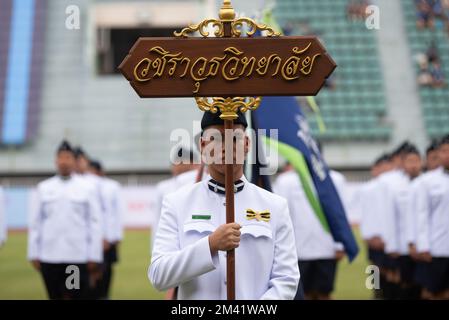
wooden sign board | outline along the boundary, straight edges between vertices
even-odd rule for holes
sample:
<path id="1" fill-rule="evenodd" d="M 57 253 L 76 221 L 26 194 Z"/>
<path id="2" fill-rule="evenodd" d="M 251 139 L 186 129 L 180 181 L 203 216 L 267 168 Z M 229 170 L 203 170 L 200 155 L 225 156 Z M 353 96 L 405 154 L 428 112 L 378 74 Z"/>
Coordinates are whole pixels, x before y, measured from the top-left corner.
<path id="1" fill-rule="evenodd" d="M 306 37 L 240 38 L 139 38 L 119 67 L 120 70 L 141 98 L 160 97 L 204 97 L 269 96 L 273 95 L 308 96 L 316 95 L 336 65 L 315 36 Z"/>

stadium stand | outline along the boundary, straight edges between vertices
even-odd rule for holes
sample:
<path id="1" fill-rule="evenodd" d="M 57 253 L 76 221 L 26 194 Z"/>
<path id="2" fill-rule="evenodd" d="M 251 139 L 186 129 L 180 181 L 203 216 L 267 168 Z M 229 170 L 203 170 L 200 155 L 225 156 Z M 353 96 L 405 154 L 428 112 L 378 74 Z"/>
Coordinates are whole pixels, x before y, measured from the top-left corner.
<path id="1" fill-rule="evenodd" d="M 439 138 L 449 132 L 449 90 L 447 86 L 447 81 L 449 78 L 449 36 L 441 19 L 435 19 L 434 28 L 424 28 L 418 29 L 417 24 L 417 11 L 414 1 L 402 0 L 402 5 L 406 23 L 405 27 L 407 31 L 411 54 L 416 58 L 426 54 L 432 46 L 437 53 L 441 62 L 441 70 L 446 83 L 445 85 L 436 87 L 429 85 L 420 85 L 419 95 L 421 100 L 421 105 L 423 109 L 424 120 L 427 133 L 430 138 Z M 422 68 L 417 61 L 415 67 L 417 77 L 422 72 Z"/>
<path id="2" fill-rule="evenodd" d="M 366 32 L 365 20 L 347 19 L 347 10 L 348 0 L 328 0 L 318 1 L 296 0 L 278 0 L 274 13 L 278 21 L 287 21 L 292 27 L 292 33 L 296 35 L 304 35 L 311 32 L 318 35 L 325 46 L 338 65 L 328 89 L 322 90 L 316 99 L 321 111 L 326 127 L 326 132 L 319 132 L 316 117 L 309 113 L 308 118 L 313 135 L 321 139 L 346 140 L 381 140 L 389 138 L 392 129 L 383 123 L 386 112 L 386 105 L 376 40 L 374 33 Z"/>

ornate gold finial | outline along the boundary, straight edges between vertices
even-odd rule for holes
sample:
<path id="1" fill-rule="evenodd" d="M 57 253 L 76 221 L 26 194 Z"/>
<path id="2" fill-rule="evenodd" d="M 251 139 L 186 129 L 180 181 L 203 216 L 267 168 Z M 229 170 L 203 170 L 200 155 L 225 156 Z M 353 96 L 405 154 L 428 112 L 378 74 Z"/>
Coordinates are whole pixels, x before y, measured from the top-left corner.
<path id="1" fill-rule="evenodd" d="M 236 16 L 233 6 L 232 8 L 231 0 L 224 0 L 223 3 L 223 4 L 219 11 L 219 18 L 224 21 L 230 21 L 235 19 L 235 14 Z"/>
<path id="2" fill-rule="evenodd" d="M 201 111 L 215 113 L 216 113 L 219 109 L 221 113 L 220 118 L 224 120 L 233 120 L 238 118 L 237 112 L 240 111 L 243 113 L 250 109 L 252 111 L 257 109 L 261 102 L 261 97 L 249 97 L 247 101 L 245 97 L 229 97 L 225 98 L 221 97 L 213 97 L 211 103 L 208 98 L 204 97 L 195 97 L 196 102 L 198 106 Z"/>

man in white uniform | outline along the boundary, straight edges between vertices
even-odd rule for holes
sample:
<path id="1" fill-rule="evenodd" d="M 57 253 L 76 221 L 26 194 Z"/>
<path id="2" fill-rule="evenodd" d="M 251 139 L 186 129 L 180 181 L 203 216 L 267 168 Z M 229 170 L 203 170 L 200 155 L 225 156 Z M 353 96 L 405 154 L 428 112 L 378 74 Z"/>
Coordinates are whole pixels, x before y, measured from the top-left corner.
<path id="1" fill-rule="evenodd" d="M 433 141 L 428 147 L 426 151 L 426 160 L 425 167 L 426 171 L 430 171 L 435 169 L 438 168 L 441 164 L 439 152 L 439 141 Z"/>
<path id="2" fill-rule="evenodd" d="M 98 294 L 100 299 L 108 299 L 113 270 L 113 264 L 118 263 L 118 247 L 123 237 L 123 227 L 122 223 L 124 210 L 125 210 L 122 195 L 121 185 L 116 181 L 105 176 L 101 163 L 92 159 L 90 162 L 90 171 L 99 177 L 102 185 L 101 191 L 105 209 L 104 212 L 105 233 L 104 237 L 105 241 L 103 251 L 104 249 L 104 254 L 102 268 L 102 276 L 98 286 Z"/>
<path id="3" fill-rule="evenodd" d="M 326 232 L 316 216 L 306 196 L 298 174 L 292 169 L 279 175 L 273 187 L 274 192 L 287 199 L 294 230 L 295 240 L 299 266 L 304 293 L 307 300 L 328 300 L 334 288 L 334 284 L 336 272 L 337 261 L 344 257 L 344 253 L 342 245 L 334 241 L 330 233 Z M 297 296 L 301 293 L 297 292 Z"/>
<path id="4" fill-rule="evenodd" d="M 416 233 L 416 249 L 422 260 L 428 262 L 426 266 L 426 277 L 424 286 L 430 294 L 429 298 L 434 299 L 449 299 L 449 134 L 442 139 L 438 149 L 441 163 L 441 167 L 429 172 L 427 175 L 420 180 L 419 189 L 416 193 L 416 212 L 417 216 Z"/>
<path id="5" fill-rule="evenodd" d="M 90 160 L 85 151 L 79 146 L 75 148 L 76 166 L 76 174 L 84 180 L 90 187 L 94 199 L 97 203 L 101 213 L 102 220 L 103 251 L 108 250 L 110 246 L 107 237 L 109 222 L 109 217 L 106 213 L 106 203 L 102 196 L 105 194 L 104 185 L 101 178 L 94 174 L 89 170 Z M 100 271 L 95 277 L 90 277 L 89 281 L 90 283 L 90 292 L 89 294 L 91 299 L 101 299 L 100 288 L 100 284 L 102 277 L 102 265 Z"/>
<path id="6" fill-rule="evenodd" d="M 421 292 L 420 297 L 423 299 L 429 299 L 433 295 L 426 289 L 427 273 L 429 261 L 424 254 L 424 260 L 422 255 L 418 253 L 416 249 L 417 233 L 418 220 L 416 199 L 417 199 L 422 187 L 421 182 L 426 180 L 430 176 L 432 176 L 432 172 L 442 165 L 441 164 L 439 153 L 439 141 L 433 141 L 428 147 L 426 151 L 426 159 L 425 168 L 426 172 L 413 180 L 411 187 L 410 208 L 412 208 L 412 217 L 408 227 L 408 233 L 409 253 L 413 260 L 415 261 L 416 265 L 414 277 L 414 281 L 421 287 Z"/>
<path id="7" fill-rule="evenodd" d="M 225 133 L 223 120 L 219 119 L 220 111 L 215 114 L 206 111 L 201 122 L 203 133 L 201 140 L 201 151 L 210 174 L 207 180 L 184 187 L 164 197 L 161 216 L 156 236 L 151 264 L 148 271 L 149 280 L 159 291 L 178 286 L 178 299 L 226 299 L 226 251 L 235 249 L 235 289 L 236 299 L 293 299 L 298 286 L 299 274 L 293 230 L 286 200 L 252 184 L 243 175 L 243 158 L 249 150 L 249 139 L 244 132 L 247 124 L 243 114 L 239 113 L 239 117 L 235 120 L 233 133 L 227 133 L 227 138 L 234 140 L 234 180 L 235 202 L 235 223 L 226 224 L 226 207 L 224 189 L 224 164 L 225 156 L 223 138 Z"/>
<path id="8" fill-rule="evenodd" d="M 73 173 L 75 168 L 75 159 L 74 152 L 67 142 L 63 142 L 57 151 L 56 162 L 58 174 L 38 184 L 37 189 L 37 202 L 36 211 L 31 214 L 28 238 L 28 258 L 36 269 L 41 272 L 50 299 L 86 299 L 89 288 L 89 274 L 94 277 L 98 272 L 98 265 L 102 260 L 102 218 L 97 202 L 94 198 L 91 187 L 87 185 L 84 179 Z M 73 280 L 67 279 L 71 274 L 74 278 Z M 75 280 L 79 275 L 79 281 Z"/>
<path id="9" fill-rule="evenodd" d="M 417 178 L 420 174 L 422 169 L 422 161 L 418 150 L 412 144 L 402 151 L 402 170 L 405 175 L 401 184 L 397 184 L 396 188 L 392 189 L 390 193 L 391 197 L 387 197 L 384 201 L 391 201 L 390 205 L 386 206 L 387 210 L 386 214 L 389 236 L 386 238 L 391 239 L 391 243 L 387 243 L 386 249 L 388 253 L 398 256 L 397 259 L 398 264 L 396 269 L 399 271 L 399 282 L 400 288 L 397 297 L 399 299 L 419 299 L 421 291 L 414 278 L 416 265 L 411 256 L 409 244 L 409 234 L 414 218 L 414 209 L 412 206 L 413 186 L 413 180 Z"/>
<path id="10" fill-rule="evenodd" d="M 383 289 L 384 298 L 389 300 L 398 298 L 400 293 L 400 288 L 399 284 L 400 280 L 398 256 L 399 255 L 395 240 L 395 232 L 394 225 L 388 222 L 392 219 L 391 215 L 395 212 L 394 208 L 395 204 L 395 197 L 408 183 L 409 179 L 403 169 L 403 152 L 411 145 L 407 142 L 403 142 L 392 154 L 391 161 L 393 169 L 383 173 L 376 179 L 370 195 L 372 208 L 380 216 L 379 223 L 380 231 L 384 248 L 385 255 L 383 261 L 383 267 L 386 276 L 386 280 Z"/>
<path id="11" fill-rule="evenodd" d="M 378 207 L 377 201 L 373 201 L 373 193 L 376 189 L 378 180 L 377 179 L 380 175 L 393 169 L 390 155 L 384 154 L 376 160 L 371 169 L 371 173 L 372 179 L 362 185 L 358 194 L 360 206 L 361 216 L 360 230 L 362 237 L 366 242 L 368 251 L 368 258 L 370 262 L 378 267 L 380 271 L 380 288 L 374 291 L 374 297 L 377 299 L 383 299 L 384 297 L 383 289 L 385 288 L 386 276 L 386 271 L 384 267 L 385 257 L 384 249 L 385 245 L 384 240 L 384 232 L 382 215 Z"/>

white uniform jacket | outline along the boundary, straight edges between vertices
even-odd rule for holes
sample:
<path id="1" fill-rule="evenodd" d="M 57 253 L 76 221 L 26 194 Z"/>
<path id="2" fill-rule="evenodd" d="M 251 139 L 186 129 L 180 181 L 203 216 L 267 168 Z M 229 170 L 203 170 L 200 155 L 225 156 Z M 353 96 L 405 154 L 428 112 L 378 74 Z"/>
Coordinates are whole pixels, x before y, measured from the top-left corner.
<path id="1" fill-rule="evenodd" d="M 124 202 L 122 196 L 122 190 L 120 184 L 116 181 L 106 177 L 101 178 L 102 188 L 102 199 L 104 203 L 104 223 L 106 224 L 105 231 L 105 238 L 108 242 L 113 243 L 117 242 L 122 240 L 123 236 L 123 216 L 125 211 Z"/>
<path id="2" fill-rule="evenodd" d="M 289 171 L 279 175 L 273 188 L 275 193 L 287 199 L 291 218 L 293 225 L 298 258 L 302 260 L 335 259 L 336 250 L 342 250 L 344 246 L 335 242 L 331 234 L 324 229 L 313 210 L 309 202 L 305 193 L 299 177 L 297 173 L 293 171 Z"/>
<path id="3" fill-rule="evenodd" d="M 63 180 L 57 175 L 38 184 L 37 189 L 37 203 L 35 212 L 31 212 L 28 239 L 28 259 L 51 263 L 72 263 L 101 262 L 103 254 L 102 247 L 102 224 L 100 211 L 92 189 L 79 175 L 73 175 L 69 180 Z"/>
<path id="4" fill-rule="evenodd" d="M 186 185 L 190 185 L 195 183 L 198 172 L 198 170 L 192 170 L 185 172 L 178 175 L 165 180 L 160 181 L 156 186 L 155 206 L 154 215 L 152 223 L 152 228 L 151 243 L 154 244 L 154 240 L 162 208 L 162 203 L 164 196 L 177 190 L 182 187 Z M 203 178 L 206 176 L 204 173 Z"/>
<path id="5" fill-rule="evenodd" d="M 208 180 L 184 187 L 164 198 L 161 216 L 153 250 L 153 254 L 148 273 L 149 279 L 157 289 L 162 290 L 178 286 L 178 299 L 226 299 L 226 252 L 220 251 L 212 257 L 210 250 L 208 236 L 219 226 L 226 223 L 225 196 L 209 190 Z M 240 246 L 235 250 L 236 299 L 294 299 L 299 280 L 299 273 L 293 231 L 286 200 L 252 184 L 243 177 L 244 189 L 235 194 L 235 221 L 242 225 Z M 271 216 L 269 222 L 246 219 L 248 208 L 258 212 L 268 210 Z"/>
<path id="6" fill-rule="evenodd" d="M 419 187 L 416 193 L 416 213 L 417 217 L 416 230 L 416 247 L 419 252 L 429 252 L 434 257 L 449 257 L 449 173 L 440 167 L 428 173 L 420 180 Z"/>

